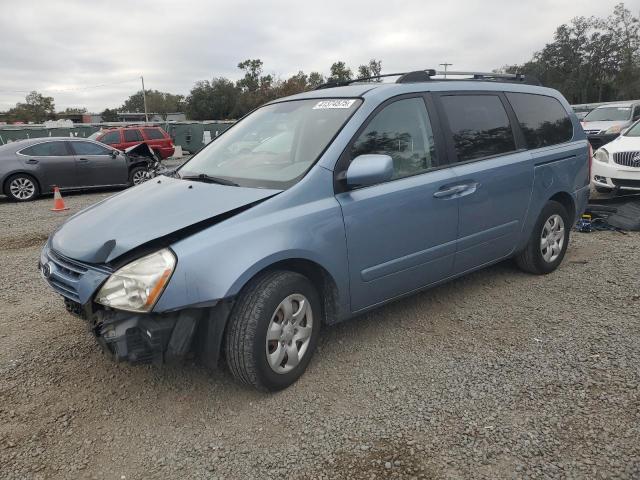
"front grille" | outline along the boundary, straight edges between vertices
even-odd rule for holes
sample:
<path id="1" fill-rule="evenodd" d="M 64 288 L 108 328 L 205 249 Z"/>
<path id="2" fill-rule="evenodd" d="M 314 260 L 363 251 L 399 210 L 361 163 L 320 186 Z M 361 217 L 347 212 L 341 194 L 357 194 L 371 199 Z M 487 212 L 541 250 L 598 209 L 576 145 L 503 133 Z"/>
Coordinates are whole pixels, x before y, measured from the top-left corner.
<path id="1" fill-rule="evenodd" d="M 611 179 L 614 185 L 620 187 L 625 187 L 636 188 L 640 189 L 640 180 L 618 179 L 613 178 Z"/>
<path id="2" fill-rule="evenodd" d="M 618 152 L 613 154 L 613 159 L 615 163 L 625 166 L 629 167 L 640 168 L 640 151 L 632 151 L 630 152 Z"/>
<path id="3" fill-rule="evenodd" d="M 59 293 L 65 297 L 75 301 L 79 300 L 77 285 L 81 277 L 87 272 L 88 268 L 79 263 L 64 257 L 49 249 L 48 256 L 49 260 L 53 265 L 50 275 L 47 279 L 50 285 Z"/>

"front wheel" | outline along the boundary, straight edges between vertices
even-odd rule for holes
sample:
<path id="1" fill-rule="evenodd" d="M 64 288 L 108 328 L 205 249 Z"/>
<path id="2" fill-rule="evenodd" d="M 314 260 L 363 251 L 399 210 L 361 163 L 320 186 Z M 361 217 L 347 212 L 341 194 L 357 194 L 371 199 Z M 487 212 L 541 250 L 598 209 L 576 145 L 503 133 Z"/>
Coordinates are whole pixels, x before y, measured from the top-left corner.
<path id="1" fill-rule="evenodd" d="M 225 352 L 227 365 L 235 378 L 239 381 L 264 391 L 276 391 L 290 386 L 303 374 L 314 352 L 318 339 L 321 321 L 319 296 L 313 285 L 305 276 L 289 271 L 273 271 L 258 277 L 247 285 L 239 296 L 230 317 L 225 339 Z"/>
<path id="2" fill-rule="evenodd" d="M 536 274 L 547 274 L 555 270 L 563 260 L 569 241 L 569 232 L 571 227 L 569 215 L 563 205 L 555 201 L 549 201 L 543 209 L 537 221 L 525 250 L 516 256 L 516 263 L 524 271 Z"/>

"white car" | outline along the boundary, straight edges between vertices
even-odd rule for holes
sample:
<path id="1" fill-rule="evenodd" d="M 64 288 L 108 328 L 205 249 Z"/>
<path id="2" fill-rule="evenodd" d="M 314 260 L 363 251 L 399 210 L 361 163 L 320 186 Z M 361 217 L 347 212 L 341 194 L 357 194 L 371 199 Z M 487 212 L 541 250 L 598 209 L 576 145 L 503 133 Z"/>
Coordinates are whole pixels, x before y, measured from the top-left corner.
<path id="1" fill-rule="evenodd" d="M 592 183 L 598 192 L 609 192 L 615 189 L 632 190 L 640 191 L 640 122 L 636 122 L 613 141 L 598 149 L 595 153 L 592 168 Z"/>

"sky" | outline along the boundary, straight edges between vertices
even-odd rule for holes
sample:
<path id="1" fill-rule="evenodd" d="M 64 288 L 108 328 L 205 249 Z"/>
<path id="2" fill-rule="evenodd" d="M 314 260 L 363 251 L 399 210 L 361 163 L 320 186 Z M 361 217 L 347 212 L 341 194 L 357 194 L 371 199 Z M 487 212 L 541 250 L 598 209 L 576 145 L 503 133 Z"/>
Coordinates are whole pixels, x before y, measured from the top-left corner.
<path id="1" fill-rule="evenodd" d="M 453 63 L 452 70 L 490 71 L 503 65 L 523 63 L 552 39 L 556 27 L 576 16 L 608 16 L 618 1 L 602 0 L 567 1 L 563 0 L 384 0 L 261 1 L 153 0 L 2 0 L 3 13 L 0 17 L 0 112 L 11 108 L 32 90 L 54 97 L 56 110 L 82 106 L 93 112 L 121 106 L 128 96 L 140 90 L 140 75 L 144 76 L 145 88 L 187 95 L 195 82 L 220 76 L 236 79 L 241 75 L 236 64 L 248 58 L 262 58 L 265 72 L 284 79 L 300 70 L 328 73 L 331 63 L 342 59 L 353 71 L 373 57 L 382 61 L 383 73 L 433 68 L 444 62 Z M 634 14 L 640 13 L 640 0 L 625 1 Z"/>

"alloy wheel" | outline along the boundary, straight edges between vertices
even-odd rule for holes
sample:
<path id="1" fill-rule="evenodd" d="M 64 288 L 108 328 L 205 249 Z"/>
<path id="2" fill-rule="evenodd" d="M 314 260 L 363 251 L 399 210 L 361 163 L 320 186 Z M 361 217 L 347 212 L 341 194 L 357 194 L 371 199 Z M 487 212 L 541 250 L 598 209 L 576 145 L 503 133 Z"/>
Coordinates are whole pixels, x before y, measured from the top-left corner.
<path id="1" fill-rule="evenodd" d="M 9 189 L 12 195 L 16 198 L 20 200 L 27 200 L 35 195 L 36 187 L 33 181 L 28 178 L 23 177 L 19 177 L 12 180 L 9 186 Z"/>

